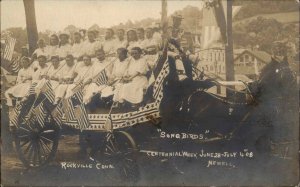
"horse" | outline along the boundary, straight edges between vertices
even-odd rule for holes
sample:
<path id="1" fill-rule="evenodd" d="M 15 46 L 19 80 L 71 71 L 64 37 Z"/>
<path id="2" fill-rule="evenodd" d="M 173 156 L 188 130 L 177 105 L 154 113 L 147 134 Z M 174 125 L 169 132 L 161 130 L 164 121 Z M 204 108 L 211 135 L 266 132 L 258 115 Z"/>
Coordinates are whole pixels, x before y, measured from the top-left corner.
<path id="1" fill-rule="evenodd" d="M 261 137 L 251 137 L 259 131 L 264 130 L 264 132 L 276 131 L 273 135 L 273 138 L 278 135 L 278 131 L 282 131 L 282 128 L 278 128 L 277 121 L 287 111 L 287 107 L 295 109 L 289 111 L 296 111 L 297 89 L 295 77 L 289 67 L 286 59 L 281 62 L 275 59 L 271 59 L 273 60 L 262 68 L 259 80 L 247 85 L 247 90 L 242 91 L 245 93 L 233 93 L 230 98 L 226 98 L 207 92 L 206 89 L 216 85 L 216 80 L 198 81 L 189 80 L 185 82 L 181 82 L 173 78 L 176 73 L 170 64 L 170 73 L 164 83 L 164 98 L 161 104 L 160 109 L 163 121 L 161 127 L 167 131 L 173 131 L 177 132 L 188 131 L 195 132 L 195 130 L 205 131 L 209 130 L 212 136 L 220 137 L 230 139 L 235 136 L 245 138 L 245 134 L 249 134 L 247 142 L 259 139 Z M 245 95 L 250 96 L 250 100 L 246 99 Z M 169 58 L 169 63 L 172 64 L 172 58 Z M 290 127 L 286 131 L 291 132 Z M 188 100 L 188 102 L 183 101 Z"/>

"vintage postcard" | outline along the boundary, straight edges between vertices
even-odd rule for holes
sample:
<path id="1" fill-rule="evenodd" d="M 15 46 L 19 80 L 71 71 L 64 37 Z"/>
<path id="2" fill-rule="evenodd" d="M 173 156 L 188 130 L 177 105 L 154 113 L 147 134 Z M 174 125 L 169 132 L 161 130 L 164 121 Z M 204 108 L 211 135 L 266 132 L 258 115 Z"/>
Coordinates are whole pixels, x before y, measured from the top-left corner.
<path id="1" fill-rule="evenodd" d="M 158 0 L 152 1 L 122 0 L 1 0 L 1 186 L 226 186 L 299 186 L 299 0 Z"/>

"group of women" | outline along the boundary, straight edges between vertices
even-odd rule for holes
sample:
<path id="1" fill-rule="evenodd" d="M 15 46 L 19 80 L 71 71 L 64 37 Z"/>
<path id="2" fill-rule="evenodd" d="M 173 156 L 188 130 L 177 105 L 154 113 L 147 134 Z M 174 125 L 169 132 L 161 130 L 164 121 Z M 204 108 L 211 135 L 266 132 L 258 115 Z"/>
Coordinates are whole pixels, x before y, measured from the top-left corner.
<path id="1" fill-rule="evenodd" d="M 113 29 L 107 29 L 104 40 L 99 40 L 95 31 L 91 30 L 87 31 L 86 37 L 79 32 L 74 32 L 72 46 L 70 43 L 70 35 L 64 32 L 59 35 L 51 35 L 49 45 L 46 45 L 43 39 L 38 39 L 38 47 L 34 52 L 31 57 L 23 57 L 21 63 L 22 67 L 18 74 L 16 85 L 6 91 L 7 105 L 12 107 L 14 99 L 24 100 L 27 96 L 33 92 L 38 95 L 45 90 L 45 86 L 47 82 L 51 82 L 51 88 L 54 92 L 55 98 L 54 104 L 71 97 L 76 92 L 78 88 L 83 89 L 83 101 L 86 105 L 95 94 L 99 94 L 103 97 L 113 97 L 113 101 L 117 103 L 123 103 L 126 101 L 134 105 L 142 102 L 145 91 L 148 87 L 149 71 L 153 70 L 157 57 L 157 53 L 161 43 L 161 35 L 158 33 L 154 33 L 152 28 L 139 28 L 127 30 L 127 37 L 125 37 L 125 30 L 119 28 L 115 33 Z"/>

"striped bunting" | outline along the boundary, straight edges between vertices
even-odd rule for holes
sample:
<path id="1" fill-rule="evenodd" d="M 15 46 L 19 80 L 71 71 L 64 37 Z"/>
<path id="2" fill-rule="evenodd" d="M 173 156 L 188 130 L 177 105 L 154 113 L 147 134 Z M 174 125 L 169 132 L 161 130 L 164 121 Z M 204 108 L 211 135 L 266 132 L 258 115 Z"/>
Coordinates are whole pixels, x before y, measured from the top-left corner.
<path id="1" fill-rule="evenodd" d="M 46 126 L 45 125 L 46 112 L 43 106 L 43 103 L 39 104 L 34 110 L 34 112 L 36 119 L 40 125 L 42 127 Z"/>
<path id="2" fill-rule="evenodd" d="M 46 81 L 42 88 L 41 87 L 41 91 L 45 96 L 51 103 L 54 103 L 55 97 L 55 95 L 51 85 L 50 81 Z"/>
<path id="3" fill-rule="evenodd" d="M 13 54 L 15 45 L 16 43 L 16 39 L 11 37 L 12 36 L 7 36 L 5 39 L 4 57 L 4 59 L 9 60 L 7 61 L 11 61 L 12 59 Z"/>
<path id="4" fill-rule="evenodd" d="M 76 120 L 74 112 L 74 108 L 71 98 L 66 98 L 68 99 L 63 99 L 62 102 L 62 110 L 64 111 L 66 122 L 68 122 Z"/>
<path id="5" fill-rule="evenodd" d="M 81 105 L 76 106 L 74 110 L 75 116 L 75 117 L 77 120 L 80 130 L 82 130 L 88 128 L 89 124 L 89 120 L 88 117 L 84 104 L 79 104 Z"/>
<path id="6" fill-rule="evenodd" d="M 62 118 L 63 114 L 62 103 L 59 103 L 56 107 L 51 113 L 52 116 L 57 125 L 59 125 L 61 128 L 62 124 Z"/>
<path id="7" fill-rule="evenodd" d="M 10 124 L 14 126 L 18 127 L 18 119 L 21 109 L 23 105 L 21 102 L 20 104 L 16 105 L 13 109 L 9 114 Z"/>
<path id="8" fill-rule="evenodd" d="M 35 94 L 35 87 L 36 87 L 38 83 L 37 82 L 33 82 L 30 87 L 29 92 L 28 90 L 27 96 L 34 94 Z"/>
<path id="9" fill-rule="evenodd" d="M 72 87 L 72 92 L 75 93 L 83 89 L 83 83 L 81 82 L 78 84 L 73 88 Z"/>
<path id="10" fill-rule="evenodd" d="M 106 71 L 104 68 L 97 76 L 95 83 L 99 86 L 101 85 L 105 85 L 108 84 L 108 78 L 106 72 Z"/>
<path id="11" fill-rule="evenodd" d="M 154 103 L 150 103 L 143 107 L 140 107 L 139 110 L 133 111 L 134 112 L 123 113 L 111 114 L 111 118 L 113 126 L 113 129 L 117 129 L 121 128 L 130 127 L 137 124 L 142 123 L 149 121 L 153 121 L 153 118 L 159 118 L 160 116 L 158 108 L 158 104 Z M 109 114 L 90 114 L 88 115 L 89 125 L 85 130 L 101 130 L 105 131 L 107 127 L 106 128 L 106 124 L 107 118 L 110 118 Z M 79 126 L 77 120 L 74 120 L 70 121 L 66 121 L 66 124 L 72 127 L 78 129 L 82 129 L 81 128 L 80 124 Z"/>
<path id="12" fill-rule="evenodd" d="M 81 87 L 81 89 L 76 91 L 74 94 L 74 97 L 81 103 L 83 103 L 83 87 Z"/>
<path id="13" fill-rule="evenodd" d="M 21 59 L 22 58 L 18 57 L 14 59 L 13 58 L 10 66 L 11 66 L 11 71 L 15 73 L 17 73 L 20 69 L 20 63 Z"/>
<path id="14" fill-rule="evenodd" d="M 162 69 L 157 77 L 157 79 L 155 81 L 153 89 L 153 97 L 160 102 L 163 96 L 163 90 L 162 92 L 163 86 L 163 82 L 168 74 L 169 74 L 169 65 L 166 60 L 166 62 L 164 64 Z"/>

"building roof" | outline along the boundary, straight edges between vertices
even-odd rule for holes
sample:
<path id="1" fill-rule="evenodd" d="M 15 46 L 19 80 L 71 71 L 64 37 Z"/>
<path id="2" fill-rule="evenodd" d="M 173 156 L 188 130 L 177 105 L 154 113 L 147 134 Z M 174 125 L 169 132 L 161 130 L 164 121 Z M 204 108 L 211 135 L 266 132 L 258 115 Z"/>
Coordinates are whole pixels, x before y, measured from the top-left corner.
<path id="1" fill-rule="evenodd" d="M 271 60 L 271 55 L 264 51 L 257 51 L 259 50 L 255 51 L 250 50 L 246 49 L 248 50 L 244 50 L 244 52 L 243 52 L 237 56 L 235 57 L 234 61 L 235 61 L 240 58 L 240 56 L 245 54 L 246 53 L 250 54 L 250 55 L 254 56 L 258 59 L 262 61 L 264 63 L 269 63 Z"/>

